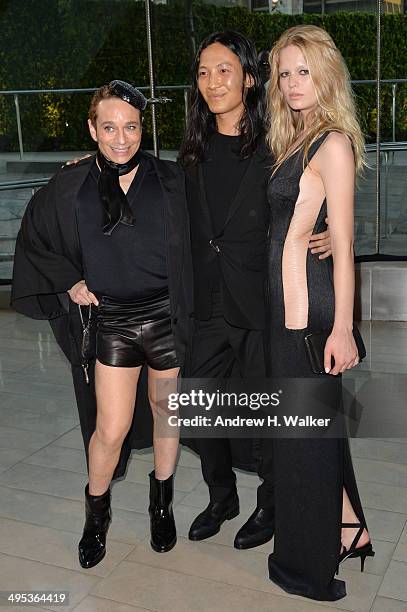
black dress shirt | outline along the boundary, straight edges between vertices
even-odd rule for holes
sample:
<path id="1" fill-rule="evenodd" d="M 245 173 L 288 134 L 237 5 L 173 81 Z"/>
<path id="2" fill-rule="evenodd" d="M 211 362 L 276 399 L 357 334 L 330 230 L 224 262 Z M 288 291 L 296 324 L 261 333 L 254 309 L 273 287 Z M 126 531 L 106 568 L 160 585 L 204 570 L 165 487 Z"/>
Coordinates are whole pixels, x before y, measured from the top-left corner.
<path id="1" fill-rule="evenodd" d="M 126 195 L 135 217 L 135 226 L 129 226 L 119 223 L 110 236 L 102 233 L 104 213 L 98 191 L 97 182 L 99 170 L 95 162 L 79 193 L 78 216 L 78 227 L 83 255 L 84 277 L 89 290 L 96 294 L 125 299 L 137 299 L 147 297 L 166 289 L 168 285 L 168 277 L 166 256 L 167 248 L 167 240 L 164 207 L 164 199 L 160 183 L 151 160 L 144 156 Z"/>

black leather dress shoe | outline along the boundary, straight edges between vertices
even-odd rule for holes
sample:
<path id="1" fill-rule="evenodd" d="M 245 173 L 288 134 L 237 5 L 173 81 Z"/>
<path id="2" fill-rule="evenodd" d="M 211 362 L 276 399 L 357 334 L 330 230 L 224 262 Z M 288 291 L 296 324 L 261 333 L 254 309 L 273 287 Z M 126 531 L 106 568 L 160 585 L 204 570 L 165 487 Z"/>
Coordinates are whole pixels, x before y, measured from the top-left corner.
<path id="1" fill-rule="evenodd" d="M 235 492 L 221 502 L 217 501 L 210 502 L 206 509 L 196 517 L 191 526 L 189 532 L 189 539 L 194 541 L 206 539 L 214 535 L 219 532 L 221 526 L 225 520 L 231 520 L 239 514 L 239 501 Z"/>
<path id="2" fill-rule="evenodd" d="M 256 509 L 246 522 L 237 533 L 234 542 L 234 547 L 238 549 L 247 549 L 259 546 L 271 540 L 274 534 L 274 508 L 266 508 L 256 507 Z"/>

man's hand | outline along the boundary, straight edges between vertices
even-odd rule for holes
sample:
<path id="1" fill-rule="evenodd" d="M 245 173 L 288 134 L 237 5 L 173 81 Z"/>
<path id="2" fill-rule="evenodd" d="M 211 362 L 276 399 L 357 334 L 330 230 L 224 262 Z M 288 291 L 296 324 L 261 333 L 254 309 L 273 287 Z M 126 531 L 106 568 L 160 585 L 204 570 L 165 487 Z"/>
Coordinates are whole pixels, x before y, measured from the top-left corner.
<path id="1" fill-rule="evenodd" d="M 325 259 L 332 255 L 329 226 L 326 231 L 317 234 L 313 234 L 310 238 L 309 248 L 310 248 L 312 254 L 323 253 L 319 257 L 320 261 L 321 260 Z M 328 218 L 326 218 L 325 221 L 328 226 Z"/>
<path id="2" fill-rule="evenodd" d="M 71 299 L 74 303 L 81 305 L 88 306 L 91 304 L 98 306 L 99 302 L 94 294 L 88 290 L 84 280 L 81 280 L 72 287 L 68 292 Z"/>
<path id="3" fill-rule="evenodd" d="M 72 160 L 69 160 L 65 162 L 64 166 L 68 166 L 71 165 L 76 164 L 80 161 L 89 157 L 91 157 L 91 155 L 89 154 L 86 155 L 80 158 L 76 158 Z"/>

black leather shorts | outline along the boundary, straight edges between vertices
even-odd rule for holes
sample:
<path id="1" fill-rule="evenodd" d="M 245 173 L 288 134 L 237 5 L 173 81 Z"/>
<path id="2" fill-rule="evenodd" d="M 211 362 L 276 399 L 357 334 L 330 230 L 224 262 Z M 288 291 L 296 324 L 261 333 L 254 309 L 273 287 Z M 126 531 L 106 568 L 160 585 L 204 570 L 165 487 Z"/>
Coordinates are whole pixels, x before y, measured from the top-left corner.
<path id="1" fill-rule="evenodd" d="M 171 328 L 170 309 L 168 292 L 164 292 L 145 299 L 131 301 L 105 296 L 99 297 L 99 306 L 97 310 L 96 357 L 102 364 L 117 367 L 137 367 L 146 364 L 155 370 L 164 370 L 178 367 L 173 335 Z"/>

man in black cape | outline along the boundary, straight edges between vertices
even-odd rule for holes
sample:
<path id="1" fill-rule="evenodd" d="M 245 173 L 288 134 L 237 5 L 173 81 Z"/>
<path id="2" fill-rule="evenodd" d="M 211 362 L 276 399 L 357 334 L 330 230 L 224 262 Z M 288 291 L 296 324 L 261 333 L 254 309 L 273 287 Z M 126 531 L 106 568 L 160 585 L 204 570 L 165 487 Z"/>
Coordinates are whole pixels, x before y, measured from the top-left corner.
<path id="1" fill-rule="evenodd" d="M 37 192 L 28 204 L 16 242 L 11 303 L 15 310 L 32 318 L 49 320 L 57 342 L 70 362 L 87 462 L 89 467 L 89 443 L 96 426 L 95 364 L 96 360 L 95 327 L 87 322 L 91 320 L 89 307 L 79 306 L 70 299 L 68 292 L 84 278 L 84 261 L 78 226 L 78 203 L 81 191 L 95 165 L 95 156 L 91 156 L 76 164 L 63 167 L 50 181 L 47 186 Z M 190 315 L 192 310 L 192 277 L 189 253 L 189 226 L 186 207 L 184 175 L 176 163 L 157 159 L 143 152 L 155 174 L 163 202 L 163 216 L 166 229 L 165 254 L 171 310 L 171 327 L 178 362 L 182 366 L 189 330 Z M 124 476 L 131 450 L 152 446 L 153 421 L 147 393 L 147 377 L 145 368 L 139 379 L 136 405 L 131 426 L 122 446 L 119 460 L 113 475 L 113 480 Z M 147 102 L 142 94 L 126 83 L 115 81 L 113 94 L 141 111 L 140 100 Z"/>

